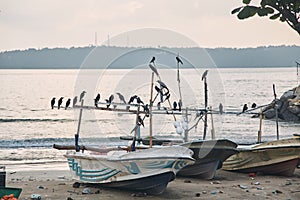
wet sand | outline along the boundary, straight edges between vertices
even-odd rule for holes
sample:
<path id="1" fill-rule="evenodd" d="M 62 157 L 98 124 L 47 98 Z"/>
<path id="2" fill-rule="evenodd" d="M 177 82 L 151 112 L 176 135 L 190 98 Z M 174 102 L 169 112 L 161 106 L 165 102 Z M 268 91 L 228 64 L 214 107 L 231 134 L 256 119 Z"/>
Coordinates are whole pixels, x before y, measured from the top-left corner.
<path id="1" fill-rule="evenodd" d="M 104 188 L 95 188 L 82 185 L 78 188 L 73 188 L 73 181 L 66 166 L 64 165 L 53 167 L 49 166 L 41 171 L 43 165 L 37 165 L 31 170 L 22 168 L 22 166 L 7 167 L 6 186 L 22 188 L 23 190 L 19 199 L 30 199 L 32 194 L 39 194 L 43 199 L 54 200 L 64 200 L 68 199 L 81 200 L 103 199 L 104 200 L 127 199 L 204 199 L 292 199 L 300 199 L 300 169 L 296 169 L 294 175 L 290 177 L 256 175 L 255 177 L 249 177 L 249 174 L 236 173 L 219 170 L 218 171 L 214 180 L 206 180 L 191 178 L 181 178 L 177 177 L 174 181 L 170 182 L 165 192 L 160 195 L 145 195 L 141 193 Z M 85 188 L 90 188 L 91 194 L 81 194 Z"/>

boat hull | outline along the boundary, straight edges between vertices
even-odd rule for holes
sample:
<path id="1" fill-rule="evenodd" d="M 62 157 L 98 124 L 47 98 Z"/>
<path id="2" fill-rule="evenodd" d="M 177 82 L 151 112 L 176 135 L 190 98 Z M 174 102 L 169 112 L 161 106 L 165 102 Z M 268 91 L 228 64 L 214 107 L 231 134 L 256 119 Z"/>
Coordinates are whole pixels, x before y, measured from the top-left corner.
<path id="1" fill-rule="evenodd" d="M 183 146 L 190 148 L 194 152 L 193 157 L 195 159 L 195 163 L 193 165 L 189 165 L 180 170 L 178 173 L 179 176 L 194 177 L 206 179 L 213 179 L 216 173 L 216 171 L 222 167 L 222 163 L 229 157 L 234 154 L 238 153 L 238 150 L 236 148 L 237 144 L 229 140 L 207 140 L 203 141 L 195 141 L 183 144 Z"/>
<path id="2" fill-rule="evenodd" d="M 247 173 L 255 172 L 253 173 L 260 173 L 272 175 L 289 176 L 293 175 L 294 171 L 298 164 L 300 156 L 300 141 L 296 139 L 284 139 L 250 146 L 248 147 L 239 147 L 240 153 L 234 155 L 228 158 L 223 164 L 223 170 L 242 172 Z"/>
<path id="3" fill-rule="evenodd" d="M 73 179 L 83 183 L 96 184 L 102 187 L 110 187 L 145 192 L 149 194 L 159 194 L 163 192 L 167 186 L 169 182 L 175 179 L 175 176 L 178 171 L 187 165 L 194 163 L 192 156 L 191 158 L 192 151 L 184 147 L 169 147 L 169 148 L 159 149 L 148 149 L 137 152 L 121 152 L 115 151 L 102 155 L 97 153 L 95 154 L 89 154 L 76 152 L 72 152 L 66 155 L 73 178 Z M 176 151 L 168 151 L 170 148 L 180 150 L 180 148 L 186 149 L 186 153 L 184 153 L 180 156 L 176 156 Z"/>

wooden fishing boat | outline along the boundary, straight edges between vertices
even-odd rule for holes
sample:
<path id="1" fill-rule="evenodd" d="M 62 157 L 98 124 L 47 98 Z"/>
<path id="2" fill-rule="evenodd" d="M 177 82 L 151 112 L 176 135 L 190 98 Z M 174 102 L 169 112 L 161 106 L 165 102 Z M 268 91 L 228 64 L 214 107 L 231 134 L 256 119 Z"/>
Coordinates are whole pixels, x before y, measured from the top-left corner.
<path id="1" fill-rule="evenodd" d="M 174 180 L 177 172 L 188 164 L 194 163 L 194 159 L 191 157 L 192 151 L 187 148 L 178 146 L 170 146 L 172 147 L 158 148 L 154 148 L 129 152 L 122 150 L 113 150 L 106 153 L 101 153 L 94 151 L 77 152 L 73 151 L 68 152 L 65 156 L 68 160 L 69 166 L 74 180 L 86 183 L 98 184 L 103 187 L 109 187 L 132 190 L 144 192 L 148 194 L 159 194 L 163 192 L 170 181 Z"/>
<path id="2" fill-rule="evenodd" d="M 290 138 L 288 139 L 284 139 L 267 142 L 258 144 L 250 145 L 240 145 L 237 147 L 240 152 L 228 158 L 223 164 L 222 169 L 230 171 L 233 171 L 249 173 L 260 173 L 272 175 L 291 176 L 293 175 L 294 171 L 298 164 L 300 157 L 300 138 Z"/>

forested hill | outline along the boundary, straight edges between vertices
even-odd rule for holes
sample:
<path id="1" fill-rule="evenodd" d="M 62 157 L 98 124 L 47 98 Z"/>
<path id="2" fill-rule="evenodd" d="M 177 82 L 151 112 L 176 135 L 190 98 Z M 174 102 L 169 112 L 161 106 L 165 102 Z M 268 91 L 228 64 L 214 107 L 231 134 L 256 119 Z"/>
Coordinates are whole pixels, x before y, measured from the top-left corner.
<path id="1" fill-rule="evenodd" d="M 268 47 L 246 48 L 209 48 L 205 49 L 195 48 L 165 48 L 167 51 L 179 53 L 183 57 L 194 61 L 193 64 L 202 67 L 212 67 L 214 61 L 217 67 L 288 67 L 295 66 L 295 61 L 300 62 L 300 46 L 270 46 Z M 55 48 L 51 49 L 47 48 L 41 49 L 34 49 L 20 50 L 0 52 L 0 69 L 76 69 L 80 67 L 84 60 L 90 53 L 90 52 L 95 50 L 94 45 L 89 47 Z M 112 55 L 121 55 L 126 52 L 137 50 L 144 48 L 113 47 L 101 46 L 96 48 L 101 53 L 94 61 L 98 65 L 90 65 L 89 68 L 104 68 L 103 60 L 114 57 Z M 152 58 L 148 55 L 141 52 L 133 57 L 124 58 L 121 63 L 117 64 L 111 68 L 128 68 L 134 65 L 127 65 L 133 60 L 143 62 Z M 200 60 L 208 59 L 200 57 L 200 52 L 205 52 L 206 56 L 208 54 L 213 62 L 196 63 Z M 173 59 L 169 66 L 175 65 Z"/>

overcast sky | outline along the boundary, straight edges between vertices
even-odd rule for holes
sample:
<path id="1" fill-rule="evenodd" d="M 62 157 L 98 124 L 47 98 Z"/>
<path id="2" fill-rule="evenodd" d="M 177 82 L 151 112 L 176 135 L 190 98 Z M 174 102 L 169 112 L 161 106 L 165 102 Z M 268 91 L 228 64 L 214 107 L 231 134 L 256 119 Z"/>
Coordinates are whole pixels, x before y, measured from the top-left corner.
<path id="1" fill-rule="evenodd" d="M 300 36 L 285 23 L 270 20 L 267 18 L 262 18 L 256 17 L 242 21 L 237 19 L 236 15 L 231 15 L 231 10 L 241 5 L 241 0 L 189 0 L 187 1 L 179 0 L 65 0 L 0 0 L 0 51 L 19 49 L 52 47 L 72 47 L 85 46 L 95 43 L 95 33 L 97 31 L 98 45 L 107 40 L 108 36 L 111 38 L 119 34 L 129 31 L 146 28 L 153 28 L 166 29 L 184 35 L 194 41 L 201 47 L 250 47 L 274 45 L 300 45 Z M 135 38 L 130 38 L 128 43 L 132 42 Z"/>

